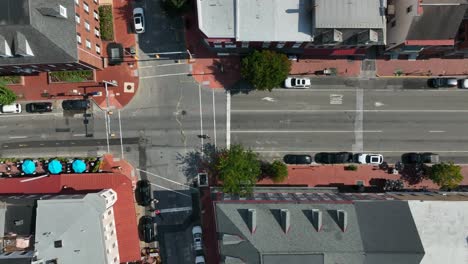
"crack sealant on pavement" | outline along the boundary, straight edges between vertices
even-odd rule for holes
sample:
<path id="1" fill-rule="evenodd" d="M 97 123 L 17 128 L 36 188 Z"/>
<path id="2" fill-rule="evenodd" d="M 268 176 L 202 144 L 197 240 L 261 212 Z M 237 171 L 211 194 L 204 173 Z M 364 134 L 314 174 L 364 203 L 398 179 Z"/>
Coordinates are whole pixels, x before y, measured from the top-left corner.
<path id="1" fill-rule="evenodd" d="M 354 153 L 355 152 L 363 152 L 363 111 L 364 91 L 361 89 L 357 89 L 356 92 L 356 110 L 354 126 L 355 142 L 352 147 Z"/>

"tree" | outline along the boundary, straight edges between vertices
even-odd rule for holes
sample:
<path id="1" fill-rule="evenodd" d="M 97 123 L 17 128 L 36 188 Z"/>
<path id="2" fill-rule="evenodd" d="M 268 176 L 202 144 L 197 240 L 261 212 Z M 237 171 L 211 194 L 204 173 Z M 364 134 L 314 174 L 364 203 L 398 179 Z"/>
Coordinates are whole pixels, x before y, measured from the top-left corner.
<path id="1" fill-rule="evenodd" d="M 189 10 L 189 2 L 186 0 L 163 0 L 161 3 L 163 8 L 168 14 L 176 16 L 181 15 L 182 15 Z"/>
<path id="2" fill-rule="evenodd" d="M 456 188 L 463 179 L 463 175 L 461 173 L 461 167 L 453 164 L 453 162 L 446 163 L 442 162 L 443 163 L 436 164 L 431 167 L 430 168 L 428 177 L 435 183 L 439 185 L 442 188 Z"/>
<path id="3" fill-rule="evenodd" d="M 274 183 L 278 183 L 283 182 L 288 176 L 288 172 L 287 165 L 280 161 L 276 160 L 272 162 L 269 167 L 269 174 Z"/>
<path id="4" fill-rule="evenodd" d="M 274 88 L 279 86 L 287 77 L 291 69 L 291 63 L 285 54 L 276 53 L 276 52 L 268 50 L 264 50 L 260 51 L 255 51 L 246 57 L 242 59 L 241 66 L 241 73 L 242 77 L 252 84 L 257 90 L 266 90 L 270 91 Z"/>
<path id="5" fill-rule="evenodd" d="M 243 195 L 250 194 L 261 172 L 260 167 L 260 162 L 257 155 L 249 149 L 250 150 L 246 150 L 240 145 L 230 145 L 232 146 L 228 149 L 221 150 L 219 154 L 216 165 L 217 175 L 223 183 L 223 191 L 227 193 Z"/>
<path id="6" fill-rule="evenodd" d="M 0 83 L 0 105 L 6 105 L 11 104 L 16 101 L 17 97 L 15 93 L 8 88 L 2 83 Z"/>

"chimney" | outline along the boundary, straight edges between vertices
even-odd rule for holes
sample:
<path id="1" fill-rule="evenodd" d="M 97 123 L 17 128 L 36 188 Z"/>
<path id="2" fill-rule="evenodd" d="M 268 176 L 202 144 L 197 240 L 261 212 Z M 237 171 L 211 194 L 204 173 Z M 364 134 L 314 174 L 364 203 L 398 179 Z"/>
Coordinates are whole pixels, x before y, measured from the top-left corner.
<path id="1" fill-rule="evenodd" d="M 252 234 L 255 233 L 256 227 L 256 210 L 254 209 L 248 209 L 248 222 L 249 228 Z"/>
<path id="2" fill-rule="evenodd" d="M 338 220 L 339 225 L 343 232 L 345 232 L 347 228 L 347 212 L 343 210 L 337 210 Z"/>
<path id="3" fill-rule="evenodd" d="M 285 233 L 289 233 L 288 232 L 290 228 L 290 213 L 288 209 L 281 209 L 280 212 L 281 225 Z"/>
<path id="4" fill-rule="evenodd" d="M 311 211 L 312 219 L 312 223 L 318 233 L 321 230 L 322 226 L 322 212 L 318 209 L 312 209 Z"/>

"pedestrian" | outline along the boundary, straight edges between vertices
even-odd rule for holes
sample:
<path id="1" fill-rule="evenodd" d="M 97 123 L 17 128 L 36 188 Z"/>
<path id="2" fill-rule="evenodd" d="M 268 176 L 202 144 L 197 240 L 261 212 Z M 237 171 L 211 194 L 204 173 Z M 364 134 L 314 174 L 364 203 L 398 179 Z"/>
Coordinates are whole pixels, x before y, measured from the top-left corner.
<path id="1" fill-rule="evenodd" d="M 211 139 L 210 138 L 208 135 L 204 134 L 202 135 L 198 135 L 199 138 L 207 139 Z"/>
<path id="2" fill-rule="evenodd" d="M 162 221 L 163 219 L 163 217 L 160 210 L 158 209 L 154 211 L 156 215 L 157 216 L 161 218 Z"/>

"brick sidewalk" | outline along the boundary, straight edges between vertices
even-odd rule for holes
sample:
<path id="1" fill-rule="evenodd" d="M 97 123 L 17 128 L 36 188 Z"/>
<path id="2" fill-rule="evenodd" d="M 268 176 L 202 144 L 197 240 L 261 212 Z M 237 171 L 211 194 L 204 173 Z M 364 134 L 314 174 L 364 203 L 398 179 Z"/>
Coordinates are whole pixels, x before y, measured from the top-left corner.
<path id="1" fill-rule="evenodd" d="M 118 83 L 117 87 L 109 86 L 109 100 L 111 108 L 121 108 L 130 102 L 138 89 L 139 79 L 136 73 L 137 67 L 137 63 L 134 59 L 126 57 L 127 62 L 124 61 L 121 65 L 110 66 L 102 70 L 95 71 L 95 81 L 90 82 L 72 83 L 49 83 L 46 73 L 41 73 L 36 76 L 31 76 L 23 77 L 24 81 L 22 85 L 8 85 L 19 96 L 19 100 L 32 101 L 39 101 L 61 99 L 74 99 L 83 98 L 83 94 L 95 92 L 102 92 L 102 96 L 93 96 L 94 101 L 102 108 L 106 108 L 106 102 L 104 86 L 102 83 L 103 79 L 109 81 L 114 80 Z M 135 35 L 129 29 L 132 17 L 132 9 L 130 1 L 113 0 L 114 32 L 115 42 L 122 44 L 124 48 L 126 48 L 137 45 Z M 103 53 L 102 56 L 107 58 L 107 48 L 108 42 L 103 42 L 104 46 L 102 49 Z M 43 93 L 48 93 L 50 96 L 42 96 Z"/>
<path id="2" fill-rule="evenodd" d="M 377 74 L 380 77 L 389 76 L 394 77 L 396 71 L 400 70 L 404 73 L 401 77 L 408 76 L 420 77 L 439 76 L 447 76 L 468 75 L 468 59 L 446 59 L 434 58 L 432 59 L 418 60 L 414 61 L 402 60 L 388 60 L 380 59 L 376 60 Z"/>
<path id="3" fill-rule="evenodd" d="M 358 171 L 348 171 L 344 169 L 345 165 L 324 165 L 320 166 L 288 166 L 289 178 L 280 184 L 287 185 L 306 185 L 310 187 L 319 186 L 333 186 L 356 185 L 357 181 L 362 181 L 365 186 L 370 186 L 388 179 L 394 180 L 403 179 L 401 174 L 396 175 L 387 173 L 387 172 L 376 167 L 367 165 L 359 165 Z M 439 189 L 439 187 L 430 180 L 424 178 L 422 181 L 416 184 L 412 184 L 405 180 L 403 180 L 405 184 L 405 188 L 414 189 L 428 188 L 429 189 Z M 464 175 L 464 179 L 460 185 L 468 185 L 468 166 L 462 166 L 462 174 Z M 275 184 L 269 179 L 263 179 L 256 184 L 261 185 L 268 185 Z"/>

